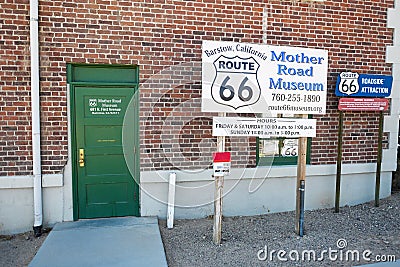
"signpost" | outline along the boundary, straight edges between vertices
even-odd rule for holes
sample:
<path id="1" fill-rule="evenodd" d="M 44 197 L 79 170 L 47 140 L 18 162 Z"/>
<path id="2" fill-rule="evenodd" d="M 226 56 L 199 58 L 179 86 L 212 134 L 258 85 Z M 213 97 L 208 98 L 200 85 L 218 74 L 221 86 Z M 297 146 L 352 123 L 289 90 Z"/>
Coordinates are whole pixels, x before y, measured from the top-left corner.
<path id="1" fill-rule="evenodd" d="M 343 111 L 380 111 L 379 120 L 378 147 L 375 194 L 375 206 L 379 207 L 380 180 L 382 153 L 383 125 L 384 116 L 382 112 L 388 110 L 389 106 L 389 100 L 381 97 L 389 97 L 391 93 L 393 76 L 377 75 L 361 74 L 350 72 L 342 72 L 338 77 L 335 92 L 337 96 L 344 96 L 339 101 L 338 110 L 339 108 L 339 122 L 338 145 L 337 167 L 336 182 L 335 207 L 335 212 L 339 212 L 340 204 L 340 193 L 342 154 Z M 354 97 L 364 97 L 362 98 L 353 98 Z M 352 98 L 348 98 L 350 95 Z"/>
<path id="2" fill-rule="evenodd" d="M 224 117 L 225 112 L 236 113 L 262 113 L 272 117 L 278 114 L 302 114 L 303 119 L 258 118 L 248 118 L 240 120 L 236 118 L 214 118 L 213 132 L 217 137 L 218 152 L 224 152 L 224 136 L 247 135 L 265 137 L 277 136 L 294 138 L 299 136 L 298 179 L 298 190 L 302 186 L 304 192 L 305 179 L 307 136 L 316 136 L 316 120 L 307 120 L 307 114 L 325 114 L 326 110 L 327 82 L 328 54 L 327 50 L 303 48 L 227 42 L 203 41 L 202 54 L 202 112 L 220 112 L 220 117 Z M 223 175 L 215 175 L 216 191 L 214 205 L 214 243 L 219 245 L 221 238 L 222 194 L 223 180 Z M 302 199 L 296 198 L 296 214 L 300 214 L 300 210 L 304 211 L 304 193 Z M 302 235 L 302 223 L 296 225 L 297 232 Z"/>
<path id="3" fill-rule="evenodd" d="M 297 187 L 296 196 L 296 224 L 295 228 L 296 232 L 299 236 L 303 236 L 304 232 L 303 228 L 304 226 L 304 206 L 305 188 L 306 166 L 307 137 L 299 137 L 299 152 L 298 156 L 297 175 L 297 182 L 296 189 Z M 307 117 L 303 114 L 303 118 Z"/>
<path id="4" fill-rule="evenodd" d="M 339 109 L 339 118 L 338 139 L 338 147 L 337 152 L 338 150 L 337 159 L 337 168 L 336 179 L 336 183 L 335 190 L 336 188 L 335 195 L 335 212 L 337 213 L 339 212 L 340 202 L 340 188 L 341 180 L 342 154 L 343 134 L 343 111 Z"/>
<path id="5" fill-rule="evenodd" d="M 384 118 L 383 111 L 380 111 L 379 122 L 378 142 L 378 146 L 377 151 L 378 155 L 377 156 L 377 165 L 376 174 L 375 193 L 375 207 L 379 207 L 380 184 L 381 165 L 382 161 L 382 150 L 383 130 L 383 124 Z"/>
<path id="6" fill-rule="evenodd" d="M 222 223 L 222 204 L 223 188 L 224 176 L 228 176 L 230 172 L 231 161 L 231 157 L 230 152 L 216 152 L 213 157 L 213 166 L 215 182 L 215 197 L 214 208 L 215 212 L 214 216 L 213 239 L 214 243 L 218 245 L 221 241 Z"/>
<path id="7" fill-rule="evenodd" d="M 214 175 L 215 182 L 214 201 L 214 213 L 213 236 L 213 241 L 216 245 L 220 244 L 222 236 L 222 202 L 223 192 L 224 176 L 224 172 L 218 173 L 218 175 Z M 217 153 L 224 153 L 225 149 L 225 136 L 217 136 Z M 219 113 L 219 116 L 224 117 L 226 113 Z M 230 159 L 230 153 L 229 155 L 229 161 Z"/>

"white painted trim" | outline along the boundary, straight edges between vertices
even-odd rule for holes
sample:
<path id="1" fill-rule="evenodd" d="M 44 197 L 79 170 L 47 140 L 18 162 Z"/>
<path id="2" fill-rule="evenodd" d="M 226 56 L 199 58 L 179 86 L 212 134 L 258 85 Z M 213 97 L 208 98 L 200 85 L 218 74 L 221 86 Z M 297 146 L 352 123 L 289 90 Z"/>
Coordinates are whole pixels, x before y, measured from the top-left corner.
<path id="1" fill-rule="evenodd" d="M 393 28 L 395 29 L 394 36 L 394 44 L 398 46 L 399 46 L 400 38 L 400 29 L 399 10 L 400 2 L 397 0 L 395 4 L 396 7 L 392 9 L 393 8 L 388 9 L 388 18 L 387 27 L 389 28 Z"/>
<path id="2" fill-rule="evenodd" d="M 64 177 L 63 198 L 63 221 L 73 221 L 73 188 L 72 175 L 73 175 L 71 158 L 72 160 L 72 151 L 71 120 L 71 85 L 67 83 L 66 87 L 67 93 L 67 113 L 68 135 L 68 159 L 66 164 L 64 168 Z"/>
<path id="3" fill-rule="evenodd" d="M 61 187 L 64 185 L 63 182 L 63 174 L 53 174 L 49 175 L 43 175 L 42 180 L 42 187 L 46 188 L 49 187 Z"/>
<path id="4" fill-rule="evenodd" d="M 387 62 L 392 63 L 400 63 L 400 54 L 395 52 L 399 51 L 398 50 L 398 46 L 388 46 L 387 49 Z"/>
<path id="5" fill-rule="evenodd" d="M 12 189 L 33 188 L 34 183 L 33 176 L 34 175 L 31 175 L 27 176 L 4 176 L 0 177 L 0 189 Z M 46 175 L 42 175 L 42 187 L 46 188 L 55 187 L 62 187 L 63 185 L 63 175 L 61 174 L 44 174 Z"/>

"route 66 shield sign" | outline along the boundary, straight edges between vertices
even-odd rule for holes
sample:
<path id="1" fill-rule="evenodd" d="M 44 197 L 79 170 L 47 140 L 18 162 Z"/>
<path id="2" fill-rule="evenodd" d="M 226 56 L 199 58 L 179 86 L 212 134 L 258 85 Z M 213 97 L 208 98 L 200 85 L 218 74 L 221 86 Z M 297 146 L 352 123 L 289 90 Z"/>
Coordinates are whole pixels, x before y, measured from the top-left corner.
<path id="1" fill-rule="evenodd" d="M 92 107 L 96 107 L 97 105 L 97 99 L 89 99 L 89 106 Z"/>
<path id="2" fill-rule="evenodd" d="M 236 109 L 254 104 L 260 99 L 261 91 L 257 76 L 257 72 L 260 66 L 258 62 L 253 57 L 243 58 L 238 56 L 232 57 L 227 57 L 222 55 L 213 62 L 215 70 L 215 77 L 211 89 L 211 95 L 215 102 L 228 106 Z"/>
<path id="3" fill-rule="evenodd" d="M 358 73 L 346 72 L 342 72 L 340 75 L 340 82 L 338 86 L 338 88 L 339 92 L 344 94 L 349 95 L 355 94 L 359 92 L 360 88 L 358 81 L 359 74 Z"/>
<path id="4" fill-rule="evenodd" d="M 284 142 L 284 144 L 281 150 L 281 155 L 284 157 L 294 156 L 298 156 L 298 140 L 296 139 L 285 139 Z"/>

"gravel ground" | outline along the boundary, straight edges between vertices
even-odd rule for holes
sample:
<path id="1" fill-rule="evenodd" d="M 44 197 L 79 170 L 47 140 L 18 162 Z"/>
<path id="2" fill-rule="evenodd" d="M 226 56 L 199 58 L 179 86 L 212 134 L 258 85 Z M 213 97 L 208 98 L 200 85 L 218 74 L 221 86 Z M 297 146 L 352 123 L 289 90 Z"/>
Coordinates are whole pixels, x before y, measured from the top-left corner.
<path id="1" fill-rule="evenodd" d="M 37 251 L 40 247 L 44 241 L 48 234 L 49 229 L 44 229 L 42 236 L 35 238 L 33 231 L 21 234 L 15 235 L 0 235 L 0 266 L 5 267 L 16 267 L 27 266 L 33 258 Z"/>
<path id="2" fill-rule="evenodd" d="M 247 217 L 231 217 L 223 219 L 222 242 L 219 246 L 212 244 L 213 220 L 209 218 L 194 220 L 176 220 L 173 229 L 166 229 L 166 221 L 160 220 L 159 223 L 169 266 L 313 266 L 353 266 L 372 263 L 376 263 L 375 257 L 388 258 L 394 256 L 400 261 L 400 191 L 390 197 L 380 201 L 380 207 L 375 207 L 373 202 L 350 207 L 342 207 L 339 214 L 332 209 L 309 211 L 305 212 L 305 235 L 301 238 L 294 233 L 295 219 L 295 212 L 289 212 Z M 278 258 L 278 250 L 283 250 L 280 255 L 282 260 Z M 311 251 L 315 251 L 316 255 L 315 261 Z M 358 252 L 360 260 L 356 261 Z M 370 261 L 363 260 L 363 252 L 365 258 Z M 299 260 L 296 259 L 299 254 Z"/>
<path id="3" fill-rule="evenodd" d="M 385 199 L 380 201 L 380 207 L 374 207 L 373 202 L 351 207 L 342 207 L 339 214 L 330 209 L 307 211 L 305 215 L 305 235 L 301 238 L 294 233 L 294 212 L 279 213 L 257 216 L 224 218 L 223 223 L 222 243 L 218 246 L 214 245 L 212 241 L 213 220 L 208 218 L 193 220 L 176 220 L 174 229 L 167 229 L 165 220 L 159 220 L 161 233 L 165 248 L 168 263 L 170 267 L 179 266 L 353 266 L 370 263 L 375 263 L 375 257 L 379 255 L 389 257 L 393 255 L 400 261 L 400 191 Z M 0 266 L 4 267 L 13 266 L 27 266 L 47 236 L 46 232 L 39 238 L 35 238 L 32 231 L 23 234 L 8 236 L 0 236 Z M 358 251 L 361 261 L 353 261 L 353 254 L 355 260 Z M 363 260 L 363 251 L 366 258 L 371 258 L 370 262 Z M 312 250 L 316 252 L 316 260 L 313 260 Z M 288 261 L 283 261 L 278 258 L 279 249 L 281 258 Z M 342 246 L 348 244 L 339 251 L 338 245 Z M 299 254 L 299 260 L 291 260 L 296 258 Z"/>

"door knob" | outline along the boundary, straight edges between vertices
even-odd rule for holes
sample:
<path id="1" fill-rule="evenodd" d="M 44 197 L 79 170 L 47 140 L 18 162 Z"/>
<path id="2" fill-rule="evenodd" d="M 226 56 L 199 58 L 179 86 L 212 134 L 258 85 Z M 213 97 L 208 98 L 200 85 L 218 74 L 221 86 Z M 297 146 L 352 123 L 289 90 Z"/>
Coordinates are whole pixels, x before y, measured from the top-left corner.
<path id="1" fill-rule="evenodd" d="M 79 149 L 79 165 L 80 167 L 84 167 L 85 162 L 84 161 L 84 149 Z"/>

